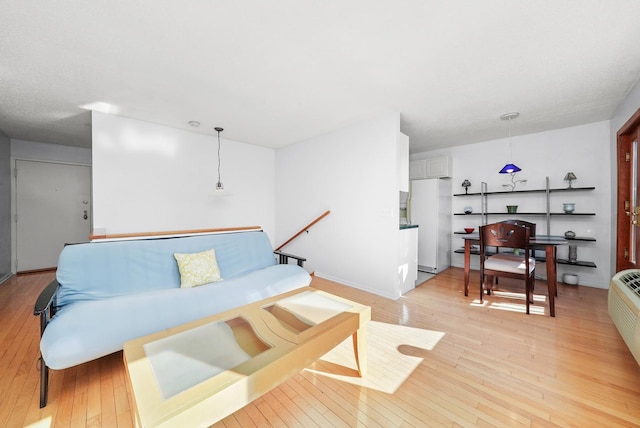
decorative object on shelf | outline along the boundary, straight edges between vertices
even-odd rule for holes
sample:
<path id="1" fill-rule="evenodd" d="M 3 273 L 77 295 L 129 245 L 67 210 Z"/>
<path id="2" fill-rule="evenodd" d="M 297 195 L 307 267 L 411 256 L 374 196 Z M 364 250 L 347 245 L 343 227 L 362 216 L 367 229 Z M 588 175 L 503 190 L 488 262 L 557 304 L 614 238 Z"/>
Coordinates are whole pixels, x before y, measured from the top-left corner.
<path id="1" fill-rule="evenodd" d="M 506 188 L 509 187 L 511 188 L 511 191 L 514 191 L 516 187 L 517 183 L 524 183 L 528 180 L 524 179 L 520 179 L 516 180 L 515 177 L 515 172 L 513 172 L 509 175 L 511 175 L 511 184 L 503 184 L 502 186 Z M 500 173 L 504 173 L 501 169 Z"/>
<path id="2" fill-rule="evenodd" d="M 575 203 L 563 203 L 563 211 L 567 214 L 572 214 L 575 210 Z"/>
<path id="3" fill-rule="evenodd" d="M 569 263 L 573 264 L 577 263 L 577 245 L 570 244 L 569 247 L 568 259 Z"/>
<path id="4" fill-rule="evenodd" d="M 565 175 L 564 180 L 569 182 L 569 184 L 568 188 L 571 189 L 572 187 L 572 180 L 576 180 L 577 179 L 576 175 L 572 172 L 569 172 Z"/>
<path id="5" fill-rule="evenodd" d="M 512 157 L 511 125 L 511 121 L 519 116 L 519 112 L 512 112 L 510 113 L 504 113 L 499 119 L 508 121 L 509 139 L 509 143 L 510 159 L 507 163 L 499 172 L 501 174 L 510 174 L 512 183 L 503 185 L 503 187 L 511 187 L 511 191 L 515 190 L 517 183 L 523 183 L 527 181 L 523 179 L 516 180 L 514 175 L 522 169 L 512 163 L 511 159 Z"/>
<path id="6" fill-rule="evenodd" d="M 217 133 L 217 139 L 218 145 L 217 150 L 218 166 L 217 164 L 218 179 L 215 190 L 214 195 L 217 196 L 228 196 L 231 194 L 225 190 L 223 184 L 221 181 L 220 169 L 221 165 L 220 150 L 221 145 L 220 138 L 220 134 L 224 129 L 220 127 L 215 127 L 214 129 Z"/>
<path id="7" fill-rule="evenodd" d="M 467 179 L 465 179 L 462 183 L 461 185 L 464 189 L 465 187 L 465 194 L 468 194 L 468 187 L 472 186 L 471 185 L 470 181 Z"/>
<path id="8" fill-rule="evenodd" d="M 566 273 L 564 274 L 563 275 L 563 283 L 570 285 L 578 285 L 578 275 L 576 274 Z"/>
<path id="9" fill-rule="evenodd" d="M 464 231 L 467 233 L 471 233 L 476 229 L 474 228 L 464 228 Z"/>
<path id="10" fill-rule="evenodd" d="M 571 231 L 566 231 L 564 234 L 565 238 L 572 239 L 576 237 L 576 236 L 575 232 Z"/>
<path id="11" fill-rule="evenodd" d="M 506 208 L 507 208 L 507 212 L 511 214 L 517 213 L 518 205 L 507 205 Z"/>
<path id="12" fill-rule="evenodd" d="M 471 206 L 466 206 L 463 208 L 463 212 L 466 214 L 470 214 L 474 211 L 473 210 Z"/>

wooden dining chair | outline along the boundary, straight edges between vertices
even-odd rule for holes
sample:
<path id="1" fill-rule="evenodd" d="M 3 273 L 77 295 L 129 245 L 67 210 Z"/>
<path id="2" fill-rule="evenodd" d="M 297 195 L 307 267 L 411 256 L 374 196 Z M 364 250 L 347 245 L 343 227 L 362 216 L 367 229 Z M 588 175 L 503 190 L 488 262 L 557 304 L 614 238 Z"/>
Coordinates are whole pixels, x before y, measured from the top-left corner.
<path id="1" fill-rule="evenodd" d="M 479 231 L 480 243 L 480 300 L 483 301 L 485 292 L 485 284 L 487 284 L 488 292 L 490 293 L 496 278 L 501 277 L 520 279 L 525 281 L 526 314 L 530 314 L 530 305 L 533 295 L 533 289 L 535 278 L 535 260 L 531 255 L 529 246 L 530 232 L 530 227 L 501 222 L 481 226 Z M 498 253 L 491 255 L 487 251 L 487 247 L 518 249 L 518 253 Z"/>
<path id="2" fill-rule="evenodd" d="M 528 227 L 530 231 L 530 237 L 535 237 L 536 235 L 536 223 L 529 222 L 524 220 L 516 219 L 510 219 L 499 222 L 500 223 L 512 224 L 521 226 Z"/>
<path id="3" fill-rule="evenodd" d="M 529 222 L 524 220 L 516 219 L 508 219 L 498 222 L 501 223 L 512 224 L 520 226 L 528 227 L 530 234 L 530 238 L 536 237 L 536 223 Z M 533 288 L 529 291 L 533 294 L 535 291 L 535 280 L 532 287 Z M 531 253 L 533 258 L 535 258 L 535 247 Z M 497 277 L 496 279 L 496 285 L 498 282 Z"/>

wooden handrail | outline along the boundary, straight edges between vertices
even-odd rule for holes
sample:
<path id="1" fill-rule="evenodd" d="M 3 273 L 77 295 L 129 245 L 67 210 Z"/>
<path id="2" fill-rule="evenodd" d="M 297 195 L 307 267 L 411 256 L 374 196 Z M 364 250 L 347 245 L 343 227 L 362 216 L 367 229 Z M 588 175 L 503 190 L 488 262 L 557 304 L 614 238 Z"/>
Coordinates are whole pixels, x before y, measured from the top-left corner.
<path id="1" fill-rule="evenodd" d="M 212 233 L 217 233 L 238 231 L 261 230 L 261 226 L 244 226 L 240 227 L 232 227 L 208 229 L 186 230 L 152 232 L 140 232 L 116 234 L 102 234 L 100 235 L 94 234 L 89 235 L 89 240 L 112 239 L 132 238 L 141 237 L 149 237 L 173 235 L 188 235 Z"/>
<path id="2" fill-rule="evenodd" d="M 325 217 L 330 214 L 330 210 L 328 210 L 322 214 L 306 226 L 281 245 L 277 247 L 275 251 L 278 251 L 287 245 L 318 222 Z"/>

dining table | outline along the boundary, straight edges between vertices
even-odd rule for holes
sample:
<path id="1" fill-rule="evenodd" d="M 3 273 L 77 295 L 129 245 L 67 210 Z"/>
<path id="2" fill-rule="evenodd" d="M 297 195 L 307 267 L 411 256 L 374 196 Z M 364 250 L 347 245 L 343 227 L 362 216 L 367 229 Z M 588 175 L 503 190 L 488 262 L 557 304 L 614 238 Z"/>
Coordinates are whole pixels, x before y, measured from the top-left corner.
<path id="1" fill-rule="evenodd" d="M 540 249 L 544 248 L 547 278 L 550 317 L 555 317 L 555 298 L 557 294 L 557 247 L 561 245 L 566 245 L 567 241 L 564 237 L 555 235 L 537 235 L 530 238 L 529 244 L 531 249 Z M 464 290 L 465 296 L 468 296 L 470 265 L 470 258 L 473 245 L 478 245 L 480 241 L 479 233 L 468 233 L 461 236 L 464 241 Z"/>

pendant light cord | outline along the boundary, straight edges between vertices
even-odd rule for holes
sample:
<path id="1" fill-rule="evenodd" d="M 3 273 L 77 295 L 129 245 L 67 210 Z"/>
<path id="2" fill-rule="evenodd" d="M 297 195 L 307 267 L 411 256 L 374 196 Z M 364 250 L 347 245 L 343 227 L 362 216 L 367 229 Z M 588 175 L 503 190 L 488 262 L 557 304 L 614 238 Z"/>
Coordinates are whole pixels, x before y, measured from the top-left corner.
<path id="1" fill-rule="evenodd" d="M 217 151 L 218 159 L 218 182 L 222 181 L 221 180 L 220 169 L 221 165 L 220 154 L 220 131 L 218 131 L 218 153 Z"/>
<path id="2" fill-rule="evenodd" d="M 511 122 L 512 118 L 510 117 L 509 116 L 508 122 L 508 126 L 509 144 L 510 152 L 509 163 L 512 163 L 513 159 L 512 152 L 512 145 L 511 126 Z"/>
<path id="3" fill-rule="evenodd" d="M 216 188 L 221 191 L 223 188 L 221 181 L 221 172 L 220 174 L 221 165 L 220 148 L 221 150 L 220 134 L 223 130 L 223 128 L 219 127 L 215 127 L 214 130 L 217 131 L 218 149 L 217 153 L 218 157 L 218 180 L 216 184 Z"/>
<path id="4" fill-rule="evenodd" d="M 508 136 L 510 153 L 509 162 L 510 164 L 512 161 L 512 144 L 511 125 L 511 121 L 519 116 L 521 114 L 518 112 L 513 112 L 509 113 L 506 113 L 501 116 L 500 117 L 501 120 L 506 120 L 508 124 Z"/>

